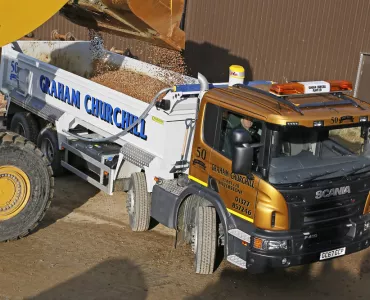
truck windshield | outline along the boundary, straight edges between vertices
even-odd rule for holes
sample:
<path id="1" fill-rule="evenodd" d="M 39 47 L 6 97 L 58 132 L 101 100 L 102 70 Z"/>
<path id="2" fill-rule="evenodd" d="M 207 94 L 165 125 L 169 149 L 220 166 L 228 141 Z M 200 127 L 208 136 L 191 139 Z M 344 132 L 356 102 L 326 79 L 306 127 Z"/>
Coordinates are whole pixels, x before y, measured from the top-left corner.
<path id="1" fill-rule="evenodd" d="M 269 181 L 273 184 L 299 184 L 318 180 L 348 176 L 353 176 L 362 173 L 370 171 L 370 151 L 364 151 L 364 140 L 361 134 L 361 126 L 343 127 L 320 127 L 314 128 L 298 127 L 283 127 L 283 126 L 273 131 L 272 140 L 271 158 L 269 174 Z"/>

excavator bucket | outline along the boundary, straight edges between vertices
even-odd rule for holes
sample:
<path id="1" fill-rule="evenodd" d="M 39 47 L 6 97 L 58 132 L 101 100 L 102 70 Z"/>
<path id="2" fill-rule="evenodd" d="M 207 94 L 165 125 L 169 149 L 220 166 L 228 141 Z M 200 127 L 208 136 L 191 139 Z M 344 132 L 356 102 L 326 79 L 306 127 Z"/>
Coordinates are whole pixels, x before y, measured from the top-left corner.
<path id="1" fill-rule="evenodd" d="M 5 45 L 18 39 L 29 33 L 52 17 L 68 0 L 36 0 L 28 1 L 0 0 L 0 47 Z"/>
<path id="2" fill-rule="evenodd" d="M 81 0 L 77 1 L 70 1 L 60 12 L 71 21 L 82 26 L 99 31 L 111 33 L 117 35 L 146 41 L 159 46 L 180 50 L 185 48 L 185 32 L 179 28 L 182 19 L 184 8 L 184 0 Z"/>

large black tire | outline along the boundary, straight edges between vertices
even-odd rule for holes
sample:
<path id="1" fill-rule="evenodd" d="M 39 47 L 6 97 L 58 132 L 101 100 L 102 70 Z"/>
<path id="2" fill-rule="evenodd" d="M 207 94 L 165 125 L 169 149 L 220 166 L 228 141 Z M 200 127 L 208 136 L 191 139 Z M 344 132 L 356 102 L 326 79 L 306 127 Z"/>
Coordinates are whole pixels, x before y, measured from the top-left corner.
<path id="1" fill-rule="evenodd" d="M 32 143 L 19 135 L 12 133 L 0 132 L 0 176 L 3 181 L 2 187 L 0 185 L 0 194 L 8 193 L 5 187 L 7 184 L 7 180 L 12 180 L 12 174 L 6 172 L 7 169 L 12 168 L 23 172 L 29 181 L 29 185 L 27 189 L 29 193 L 28 201 L 24 200 L 25 206 L 20 209 L 16 215 L 4 217 L 4 211 L 0 211 L 0 241 L 6 241 L 18 239 L 27 235 L 38 226 L 50 205 L 54 190 L 54 182 L 52 170 L 47 160 L 39 149 Z"/>
<path id="2" fill-rule="evenodd" d="M 133 231 L 147 231 L 149 228 L 151 217 L 150 218 L 151 208 L 151 200 L 150 195 L 147 191 L 147 188 L 145 174 L 140 172 L 132 174 L 131 179 L 130 186 L 129 190 L 127 194 L 127 204 L 126 204 L 129 217 L 130 226 Z"/>
<path id="3" fill-rule="evenodd" d="M 38 135 L 39 133 L 39 127 L 37 121 L 33 115 L 29 112 L 17 112 L 13 117 L 10 126 L 10 130 L 18 134 L 23 136 L 30 141 L 36 144 Z"/>
<path id="4" fill-rule="evenodd" d="M 57 132 L 53 127 L 48 126 L 41 130 L 38 136 L 37 141 L 37 146 L 43 153 L 49 161 L 53 170 L 54 176 L 59 176 L 63 174 L 64 170 L 61 164 L 63 153 L 59 148 Z"/>
<path id="5" fill-rule="evenodd" d="M 217 226 L 216 211 L 214 207 L 199 206 L 196 211 L 195 224 L 193 232 L 192 243 L 193 252 L 195 253 L 195 270 L 197 274 L 211 274 L 214 272 L 216 256 L 217 244 Z"/>

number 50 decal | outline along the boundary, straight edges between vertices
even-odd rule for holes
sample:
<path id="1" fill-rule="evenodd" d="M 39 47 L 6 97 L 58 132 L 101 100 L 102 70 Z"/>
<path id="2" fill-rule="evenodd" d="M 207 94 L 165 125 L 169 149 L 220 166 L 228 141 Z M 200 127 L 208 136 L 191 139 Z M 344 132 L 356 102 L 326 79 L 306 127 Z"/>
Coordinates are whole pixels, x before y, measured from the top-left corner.
<path id="1" fill-rule="evenodd" d="M 207 152 L 205 151 L 207 150 L 200 148 L 202 147 L 197 147 L 197 157 L 199 157 L 204 160 L 206 159 Z"/>
<path id="2" fill-rule="evenodd" d="M 339 123 L 339 118 L 337 117 L 332 117 L 331 120 L 331 122 L 335 124 Z"/>

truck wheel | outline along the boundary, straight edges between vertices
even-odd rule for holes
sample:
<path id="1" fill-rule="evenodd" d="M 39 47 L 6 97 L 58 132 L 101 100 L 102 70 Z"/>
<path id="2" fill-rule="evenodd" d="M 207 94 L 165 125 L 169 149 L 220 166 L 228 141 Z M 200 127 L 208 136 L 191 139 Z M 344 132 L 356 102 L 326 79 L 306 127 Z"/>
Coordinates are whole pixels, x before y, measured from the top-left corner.
<path id="1" fill-rule="evenodd" d="M 39 131 L 39 129 L 37 121 L 33 115 L 29 112 L 17 112 L 13 117 L 10 126 L 10 130 L 20 135 L 25 137 L 27 139 L 36 144 Z"/>
<path id="2" fill-rule="evenodd" d="M 196 212 L 195 222 L 195 226 L 193 227 L 192 240 L 192 249 L 195 254 L 195 265 L 196 273 L 201 274 L 212 274 L 214 270 L 216 255 L 217 244 L 216 211 L 214 207 L 207 207 L 199 206 Z"/>
<path id="3" fill-rule="evenodd" d="M 127 194 L 127 202 L 126 204 L 129 217 L 130 226 L 133 231 L 145 231 L 149 229 L 150 219 L 151 205 L 151 201 L 149 193 L 147 192 L 147 188 L 145 174 L 140 172 L 132 174 L 131 179 L 130 186 L 129 190 Z"/>
<path id="4" fill-rule="evenodd" d="M 53 128 L 48 126 L 42 129 L 37 139 L 37 145 L 39 148 L 50 162 L 53 170 L 54 176 L 58 176 L 62 175 L 64 170 L 61 164 L 63 153 L 59 149 L 58 138 L 56 130 Z"/>
<path id="5" fill-rule="evenodd" d="M 50 205 L 53 194 L 54 181 L 52 175 L 52 170 L 42 152 L 36 148 L 34 144 L 22 137 L 13 133 L 0 132 L 0 241 L 14 240 L 28 235 L 41 221 Z"/>

